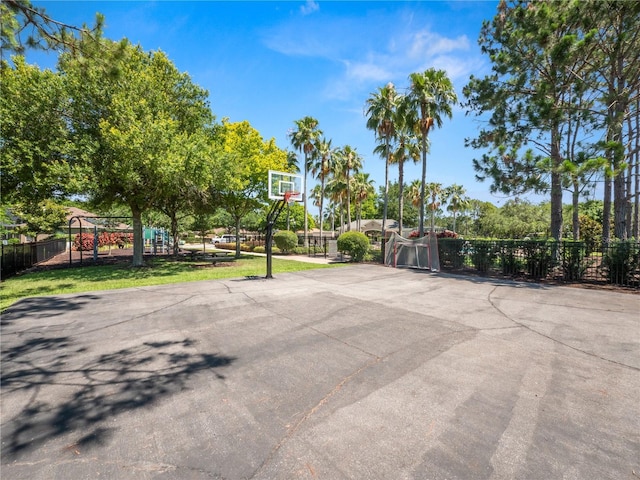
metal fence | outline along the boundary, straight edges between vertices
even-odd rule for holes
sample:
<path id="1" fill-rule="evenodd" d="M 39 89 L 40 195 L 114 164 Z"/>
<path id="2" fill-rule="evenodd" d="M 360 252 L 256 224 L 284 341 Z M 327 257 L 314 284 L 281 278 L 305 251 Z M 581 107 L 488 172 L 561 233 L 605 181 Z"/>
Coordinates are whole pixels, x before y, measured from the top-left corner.
<path id="1" fill-rule="evenodd" d="M 584 242 L 565 241 L 473 240 L 443 238 L 438 240 L 438 247 L 441 270 L 473 270 L 482 274 L 495 274 L 517 278 L 540 280 L 551 280 L 565 282 L 609 284 L 635 288 L 640 288 L 640 243 L 636 241 L 615 241 L 608 244 L 592 244 Z"/>
<path id="2" fill-rule="evenodd" d="M 54 256 L 66 251 L 67 245 L 66 239 L 54 239 L 40 242 L 18 244 L 2 245 L 1 252 L 1 258 L 0 277 L 4 279 L 17 273 L 49 259 Z"/>

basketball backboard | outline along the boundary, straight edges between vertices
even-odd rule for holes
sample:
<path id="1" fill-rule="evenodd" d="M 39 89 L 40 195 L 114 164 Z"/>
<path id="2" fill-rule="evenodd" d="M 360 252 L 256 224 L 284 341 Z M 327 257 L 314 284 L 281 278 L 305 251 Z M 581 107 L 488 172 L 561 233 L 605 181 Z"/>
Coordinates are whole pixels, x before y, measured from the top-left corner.
<path id="1" fill-rule="evenodd" d="M 304 190 L 303 177 L 298 174 L 269 170 L 268 183 L 268 198 L 274 200 L 283 200 L 286 192 L 292 192 L 289 199 L 291 201 L 302 202 Z"/>

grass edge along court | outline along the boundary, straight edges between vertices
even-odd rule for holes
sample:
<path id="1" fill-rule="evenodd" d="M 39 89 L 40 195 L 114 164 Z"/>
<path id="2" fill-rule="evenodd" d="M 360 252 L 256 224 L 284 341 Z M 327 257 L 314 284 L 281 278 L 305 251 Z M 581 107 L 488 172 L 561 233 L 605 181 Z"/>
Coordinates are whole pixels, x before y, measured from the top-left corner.
<path id="1" fill-rule="evenodd" d="M 7 279 L 0 284 L 0 313 L 23 298 L 48 295 L 78 293 L 100 290 L 108 290 L 208 280 L 216 280 L 241 277 L 259 277 L 265 275 L 265 257 L 243 255 L 232 263 L 223 265 L 215 265 L 195 262 L 174 261 L 169 258 L 155 258 L 148 260 L 145 267 L 133 267 L 123 264 L 73 267 L 30 272 Z M 339 267 L 346 264 L 319 264 L 273 258 L 273 274 L 314 269 Z"/>

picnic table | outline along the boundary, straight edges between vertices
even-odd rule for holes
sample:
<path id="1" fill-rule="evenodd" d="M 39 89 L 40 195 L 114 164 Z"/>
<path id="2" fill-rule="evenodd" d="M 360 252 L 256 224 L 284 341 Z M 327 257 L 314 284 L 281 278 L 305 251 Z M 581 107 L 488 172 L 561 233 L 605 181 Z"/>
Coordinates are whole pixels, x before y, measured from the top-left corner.
<path id="1" fill-rule="evenodd" d="M 189 255 L 190 260 L 194 261 L 197 260 L 203 260 L 210 261 L 214 264 L 221 261 L 231 261 L 235 259 L 231 257 L 236 253 L 228 250 L 218 250 L 208 251 L 201 248 L 191 247 L 182 247 L 181 250 L 185 253 Z"/>

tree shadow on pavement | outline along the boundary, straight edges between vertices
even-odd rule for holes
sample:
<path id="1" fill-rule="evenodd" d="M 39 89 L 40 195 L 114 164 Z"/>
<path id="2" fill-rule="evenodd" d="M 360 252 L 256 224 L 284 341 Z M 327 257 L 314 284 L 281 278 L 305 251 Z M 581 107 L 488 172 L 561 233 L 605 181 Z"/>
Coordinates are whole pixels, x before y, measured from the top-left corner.
<path id="1" fill-rule="evenodd" d="M 0 325 L 4 327 L 12 325 L 16 321 L 22 318 L 27 314 L 37 317 L 51 317 L 61 315 L 71 311 L 80 309 L 93 300 L 101 298 L 99 296 L 88 294 L 75 295 L 73 298 L 67 298 L 50 296 L 32 297 L 25 298 L 15 303 L 2 313 L 2 317 L 0 321 Z M 43 292 L 38 293 L 43 294 Z"/>
<path id="2" fill-rule="evenodd" d="M 210 353 L 197 353 L 194 348 L 195 342 L 187 338 L 178 341 L 150 342 L 87 358 L 90 353 L 85 347 L 76 344 L 71 337 L 61 336 L 52 338 L 31 338 L 12 346 L 3 345 L 1 360 L 3 418 L 2 429 L 2 464 L 15 460 L 53 439 L 69 433 L 81 434 L 68 448 L 99 446 L 108 441 L 114 430 L 102 423 L 124 413 L 150 407 L 162 400 L 185 389 L 189 380 L 196 375 L 209 375 L 222 380 L 220 369 L 231 364 L 236 358 Z"/>

